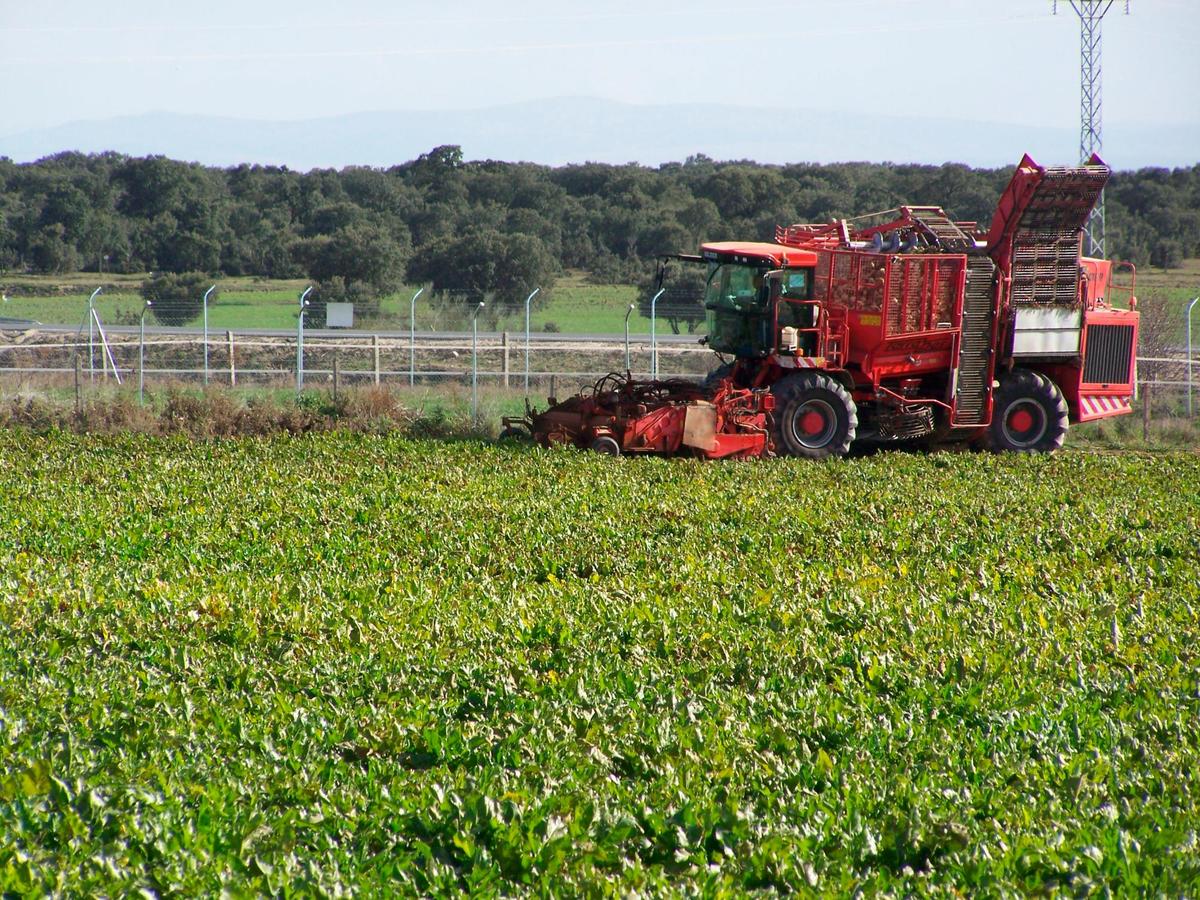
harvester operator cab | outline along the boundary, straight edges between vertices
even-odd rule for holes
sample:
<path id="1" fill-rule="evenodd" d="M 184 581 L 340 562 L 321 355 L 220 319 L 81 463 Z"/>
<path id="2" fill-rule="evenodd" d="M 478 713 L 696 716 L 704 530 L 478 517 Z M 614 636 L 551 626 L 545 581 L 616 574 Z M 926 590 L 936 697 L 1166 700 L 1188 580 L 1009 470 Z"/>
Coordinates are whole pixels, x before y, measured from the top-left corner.
<path id="1" fill-rule="evenodd" d="M 818 307 L 811 300 L 811 269 L 773 270 L 766 267 L 731 263 L 713 264 L 710 268 L 705 294 L 709 347 L 717 352 L 731 354 L 739 358 L 762 358 L 774 352 L 812 356 L 817 347 Z"/>
<path id="2" fill-rule="evenodd" d="M 739 358 L 761 357 L 767 355 L 771 348 L 770 290 L 765 278 L 767 268 L 735 263 L 714 264 L 710 265 L 705 291 L 705 304 L 709 347 L 717 352 L 731 354 Z"/>

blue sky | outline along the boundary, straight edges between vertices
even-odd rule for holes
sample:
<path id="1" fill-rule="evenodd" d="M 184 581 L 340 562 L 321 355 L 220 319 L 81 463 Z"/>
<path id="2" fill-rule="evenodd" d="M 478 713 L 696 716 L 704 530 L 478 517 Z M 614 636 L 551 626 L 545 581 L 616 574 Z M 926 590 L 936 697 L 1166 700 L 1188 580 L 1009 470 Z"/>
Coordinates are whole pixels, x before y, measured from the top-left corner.
<path id="1" fill-rule="evenodd" d="M 810 0 L 729 2 L 662 0 L 575 3 L 520 0 L 431 4 L 370 2 L 329 3 L 209 0 L 203 3 L 126 0 L 116 3 L 5 0 L 0 6 L 0 77 L 5 81 L 3 134 L 79 120 L 161 111 L 272 119 L 299 119 L 358 111 L 481 107 L 558 96 L 591 96 L 642 104 L 705 101 L 790 109 L 816 108 L 1049 125 L 1077 123 L 1079 23 L 1067 0 L 1059 0 L 1058 17 L 1051 16 L 1051 0 Z M 1107 123 L 1200 121 L 1200 0 L 1131 0 L 1129 17 L 1117 0 L 1104 24 L 1104 116 Z"/>

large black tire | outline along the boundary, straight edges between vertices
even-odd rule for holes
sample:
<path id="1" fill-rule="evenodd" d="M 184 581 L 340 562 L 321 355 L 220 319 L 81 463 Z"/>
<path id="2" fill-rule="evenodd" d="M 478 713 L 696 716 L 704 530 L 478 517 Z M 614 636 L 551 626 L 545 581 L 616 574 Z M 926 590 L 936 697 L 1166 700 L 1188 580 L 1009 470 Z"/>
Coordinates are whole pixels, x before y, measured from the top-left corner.
<path id="1" fill-rule="evenodd" d="M 621 449 L 619 443 L 612 437 L 605 434 L 594 439 L 590 446 L 591 450 L 605 455 L 616 456 L 621 456 Z"/>
<path id="2" fill-rule="evenodd" d="M 994 451 L 1027 452 L 1051 452 L 1062 447 L 1069 425 L 1069 413 L 1066 401 L 1057 385 L 1044 375 L 1027 370 L 1016 369 L 1002 377 L 994 398 L 992 420 L 988 430 L 988 444 Z"/>
<path id="3" fill-rule="evenodd" d="M 776 400 L 773 422 L 775 449 L 779 454 L 815 459 L 846 455 L 856 436 L 858 422 L 856 405 L 847 390 L 834 378 L 819 372 L 804 372 L 783 379 L 770 388 Z"/>

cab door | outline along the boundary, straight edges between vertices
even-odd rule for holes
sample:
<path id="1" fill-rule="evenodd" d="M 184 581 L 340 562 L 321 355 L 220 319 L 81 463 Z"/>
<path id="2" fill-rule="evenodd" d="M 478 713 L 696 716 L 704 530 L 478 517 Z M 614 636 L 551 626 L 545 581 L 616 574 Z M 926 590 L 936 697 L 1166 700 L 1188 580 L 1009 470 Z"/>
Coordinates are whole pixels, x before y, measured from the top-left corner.
<path id="1" fill-rule="evenodd" d="M 770 273 L 771 295 L 774 314 L 774 336 L 777 352 L 782 355 L 798 357 L 812 357 L 821 355 L 822 308 L 820 304 L 812 299 L 812 269 L 786 270 Z"/>

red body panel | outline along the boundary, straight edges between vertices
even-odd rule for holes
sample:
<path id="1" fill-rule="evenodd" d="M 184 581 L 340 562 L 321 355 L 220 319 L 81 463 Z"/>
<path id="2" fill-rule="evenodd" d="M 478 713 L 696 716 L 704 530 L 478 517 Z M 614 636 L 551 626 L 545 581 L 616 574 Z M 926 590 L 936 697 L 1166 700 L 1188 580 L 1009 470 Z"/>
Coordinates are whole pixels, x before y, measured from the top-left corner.
<path id="1" fill-rule="evenodd" d="M 676 452 L 682 441 L 686 411 L 685 406 L 666 406 L 629 419 L 621 430 L 620 443 L 624 451 L 638 451 L 668 454 Z"/>
<path id="2" fill-rule="evenodd" d="M 1084 257 L 1079 260 L 1083 273 L 1083 293 L 1085 305 L 1089 309 L 1094 308 L 1098 302 L 1110 300 L 1110 285 L 1112 273 L 1112 261 Z"/>
<path id="3" fill-rule="evenodd" d="M 1071 422 L 1085 422 L 1131 412 L 1136 374 L 1136 357 L 1132 351 L 1136 346 L 1139 318 L 1136 312 L 1099 307 L 1085 312 L 1079 357 L 1059 362 L 1038 364 L 1035 368 L 1052 379 L 1059 387 L 1068 405 Z M 1089 354 L 1089 342 L 1093 345 Z"/>
<path id="4" fill-rule="evenodd" d="M 1084 422 L 1119 415 L 1132 413 L 1132 395 L 1088 394 L 1080 397 L 1078 410 L 1075 416 L 1075 421 Z"/>
<path id="5" fill-rule="evenodd" d="M 1084 361 L 1078 376 L 1077 402 L 1071 409 L 1072 417 L 1082 422 L 1131 412 L 1136 376 L 1136 349 L 1139 324 L 1138 313 L 1124 310 L 1096 308 L 1085 312 L 1080 351 Z"/>

